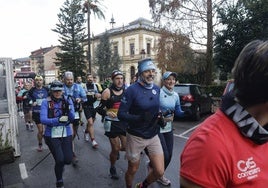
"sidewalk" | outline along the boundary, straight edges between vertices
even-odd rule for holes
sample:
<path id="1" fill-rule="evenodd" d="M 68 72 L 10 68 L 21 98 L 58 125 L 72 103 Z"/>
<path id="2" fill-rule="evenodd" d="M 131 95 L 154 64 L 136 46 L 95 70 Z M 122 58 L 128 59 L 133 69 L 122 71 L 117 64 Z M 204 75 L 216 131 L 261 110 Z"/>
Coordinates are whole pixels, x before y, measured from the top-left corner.
<path id="1" fill-rule="evenodd" d="M 104 131 L 100 119 L 99 115 L 94 125 L 95 129 L 95 135 L 96 139 L 99 144 L 99 148 L 95 150 L 91 147 L 91 143 L 84 141 L 83 132 L 84 127 L 79 127 L 78 133 L 81 140 L 75 139 L 75 150 L 79 160 L 78 166 L 74 168 L 72 165 L 65 166 L 64 178 L 65 184 L 65 188 L 114 188 L 125 187 L 124 173 L 127 168 L 127 162 L 124 158 L 124 152 L 121 152 L 120 158 L 116 164 L 119 180 L 112 180 L 109 176 L 109 169 L 110 165 L 109 160 L 110 144 L 106 136 L 104 136 Z M 51 154 L 43 161 L 31 171 L 29 170 L 32 168 L 49 153 L 49 151 L 45 143 L 43 143 L 44 149 L 42 152 L 37 152 L 37 130 L 35 126 L 34 132 L 27 131 L 24 123 L 24 119 L 18 117 L 19 131 L 19 140 L 21 151 L 21 156 L 16 158 L 15 162 L 10 164 L 6 164 L 2 166 L 2 172 L 5 188 L 55 188 L 54 161 Z M 143 156 L 142 158 L 141 165 L 135 177 L 134 182 L 139 181 L 145 177 L 147 157 Z M 161 187 L 156 183 L 151 186 L 156 188 Z"/>
<path id="2" fill-rule="evenodd" d="M 25 187 L 23 184 L 19 167 L 20 162 L 21 163 L 23 163 L 24 160 L 28 158 L 27 156 L 27 152 L 29 155 L 29 151 L 26 150 L 27 146 L 30 142 L 27 141 L 28 138 L 32 140 L 31 137 L 36 133 L 32 132 L 27 132 L 24 123 L 24 119 L 19 117 L 19 114 L 18 116 L 18 121 L 19 137 L 19 141 L 21 152 L 21 156 L 16 158 L 15 162 L 7 164 L 4 164 L 1 168 L 5 188 L 23 188 Z"/>

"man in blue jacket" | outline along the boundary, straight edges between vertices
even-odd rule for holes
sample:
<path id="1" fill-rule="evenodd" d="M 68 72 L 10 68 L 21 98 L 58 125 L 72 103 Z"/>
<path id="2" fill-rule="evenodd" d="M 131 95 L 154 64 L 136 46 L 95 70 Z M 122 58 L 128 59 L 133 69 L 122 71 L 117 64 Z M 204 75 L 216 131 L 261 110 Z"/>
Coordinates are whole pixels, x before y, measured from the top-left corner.
<path id="1" fill-rule="evenodd" d="M 78 128 L 80 123 L 80 117 L 79 115 L 80 105 L 87 101 L 85 90 L 82 87 L 82 86 L 76 83 L 74 83 L 74 77 L 73 72 L 67 71 L 64 74 L 64 91 L 63 95 L 68 98 L 72 99 L 74 106 L 75 113 L 75 117 L 73 121 L 71 122 L 73 127 L 73 141 L 75 137 L 76 137 Z M 73 166 L 74 164 L 75 166 L 78 161 L 77 157 L 74 150 L 74 142 L 73 144 Z"/>
<path id="2" fill-rule="evenodd" d="M 146 148 L 148 151 L 148 156 L 151 162 L 153 169 L 144 180 L 144 181 L 136 185 L 137 188 L 145 188 L 162 176 L 164 172 L 164 159 L 162 147 L 159 139 L 158 134 L 160 128 L 158 124 L 160 103 L 159 100 L 160 92 L 160 88 L 154 84 L 154 78 L 156 74 L 156 68 L 152 60 L 147 58 L 139 61 L 138 68 L 138 81 L 128 87 L 123 97 L 118 113 L 118 117 L 121 121 L 128 121 L 126 154 L 128 161 L 128 168 L 125 175 L 125 179 L 127 188 L 131 188 L 134 176 L 140 164 L 140 153 Z"/>

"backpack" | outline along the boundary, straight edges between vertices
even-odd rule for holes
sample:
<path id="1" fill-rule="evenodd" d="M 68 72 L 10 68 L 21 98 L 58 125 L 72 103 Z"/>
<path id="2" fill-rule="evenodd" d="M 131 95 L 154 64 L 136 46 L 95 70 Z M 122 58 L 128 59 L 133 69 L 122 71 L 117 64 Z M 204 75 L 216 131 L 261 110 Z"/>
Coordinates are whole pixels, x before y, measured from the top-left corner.
<path id="1" fill-rule="evenodd" d="M 50 98 L 52 97 L 47 97 L 48 107 L 48 118 L 54 118 L 55 116 L 55 111 L 54 104 L 55 102 Z M 64 95 L 61 100 L 61 109 L 63 113 L 62 114 L 64 115 L 68 115 L 70 109 L 69 108 L 69 104 L 67 100 L 68 99 L 65 99 Z"/>

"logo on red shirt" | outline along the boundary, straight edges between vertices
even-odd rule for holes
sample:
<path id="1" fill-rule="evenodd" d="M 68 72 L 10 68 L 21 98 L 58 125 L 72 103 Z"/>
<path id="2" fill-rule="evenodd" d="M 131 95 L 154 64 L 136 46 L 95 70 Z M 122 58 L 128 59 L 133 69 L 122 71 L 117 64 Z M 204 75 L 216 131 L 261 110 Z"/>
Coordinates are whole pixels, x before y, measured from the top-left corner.
<path id="1" fill-rule="evenodd" d="M 257 177 L 259 172 L 260 172 L 260 168 L 258 167 L 257 166 L 253 158 L 254 157 L 250 157 L 246 160 L 239 160 L 237 163 L 237 167 L 240 172 L 240 173 L 237 174 L 237 177 L 240 179 L 247 178 L 249 180 Z"/>

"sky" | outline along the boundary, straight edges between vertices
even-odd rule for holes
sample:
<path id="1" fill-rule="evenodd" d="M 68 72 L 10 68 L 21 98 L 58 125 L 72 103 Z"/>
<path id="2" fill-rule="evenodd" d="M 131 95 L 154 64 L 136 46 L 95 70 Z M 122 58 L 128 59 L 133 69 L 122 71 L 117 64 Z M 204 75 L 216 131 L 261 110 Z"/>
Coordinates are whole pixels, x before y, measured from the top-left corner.
<path id="1" fill-rule="evenodd" d="M 59 44 L 58 39 L 58 34 L 52 31 L 58 22 L 57 14 L 60 13 L 60 9 L 65 1 L 66 0 L 0 0 L 0 58 L 7 57 L 14 59 L 26 57 L 30 56 L 32 51 L 34 51 L 40 48 L 48 47 L 52 45 L 54 46 Z M 113 15 L 115 22 L 114 27 L 120 27 L 124 24 L 125 25 L 141 17 L 151 20 L 151 17 L 148 0 L 99 0 L 103 6 L 102 9 L 106 18 L 105 20 L 100 20 L 92 14 L 91 19 L 91 32 L 95 35 L 103 32 L 107 29 L 111 29 L 110 20 Z M 88 26 L 86 22 L 84 26 Z"/>

